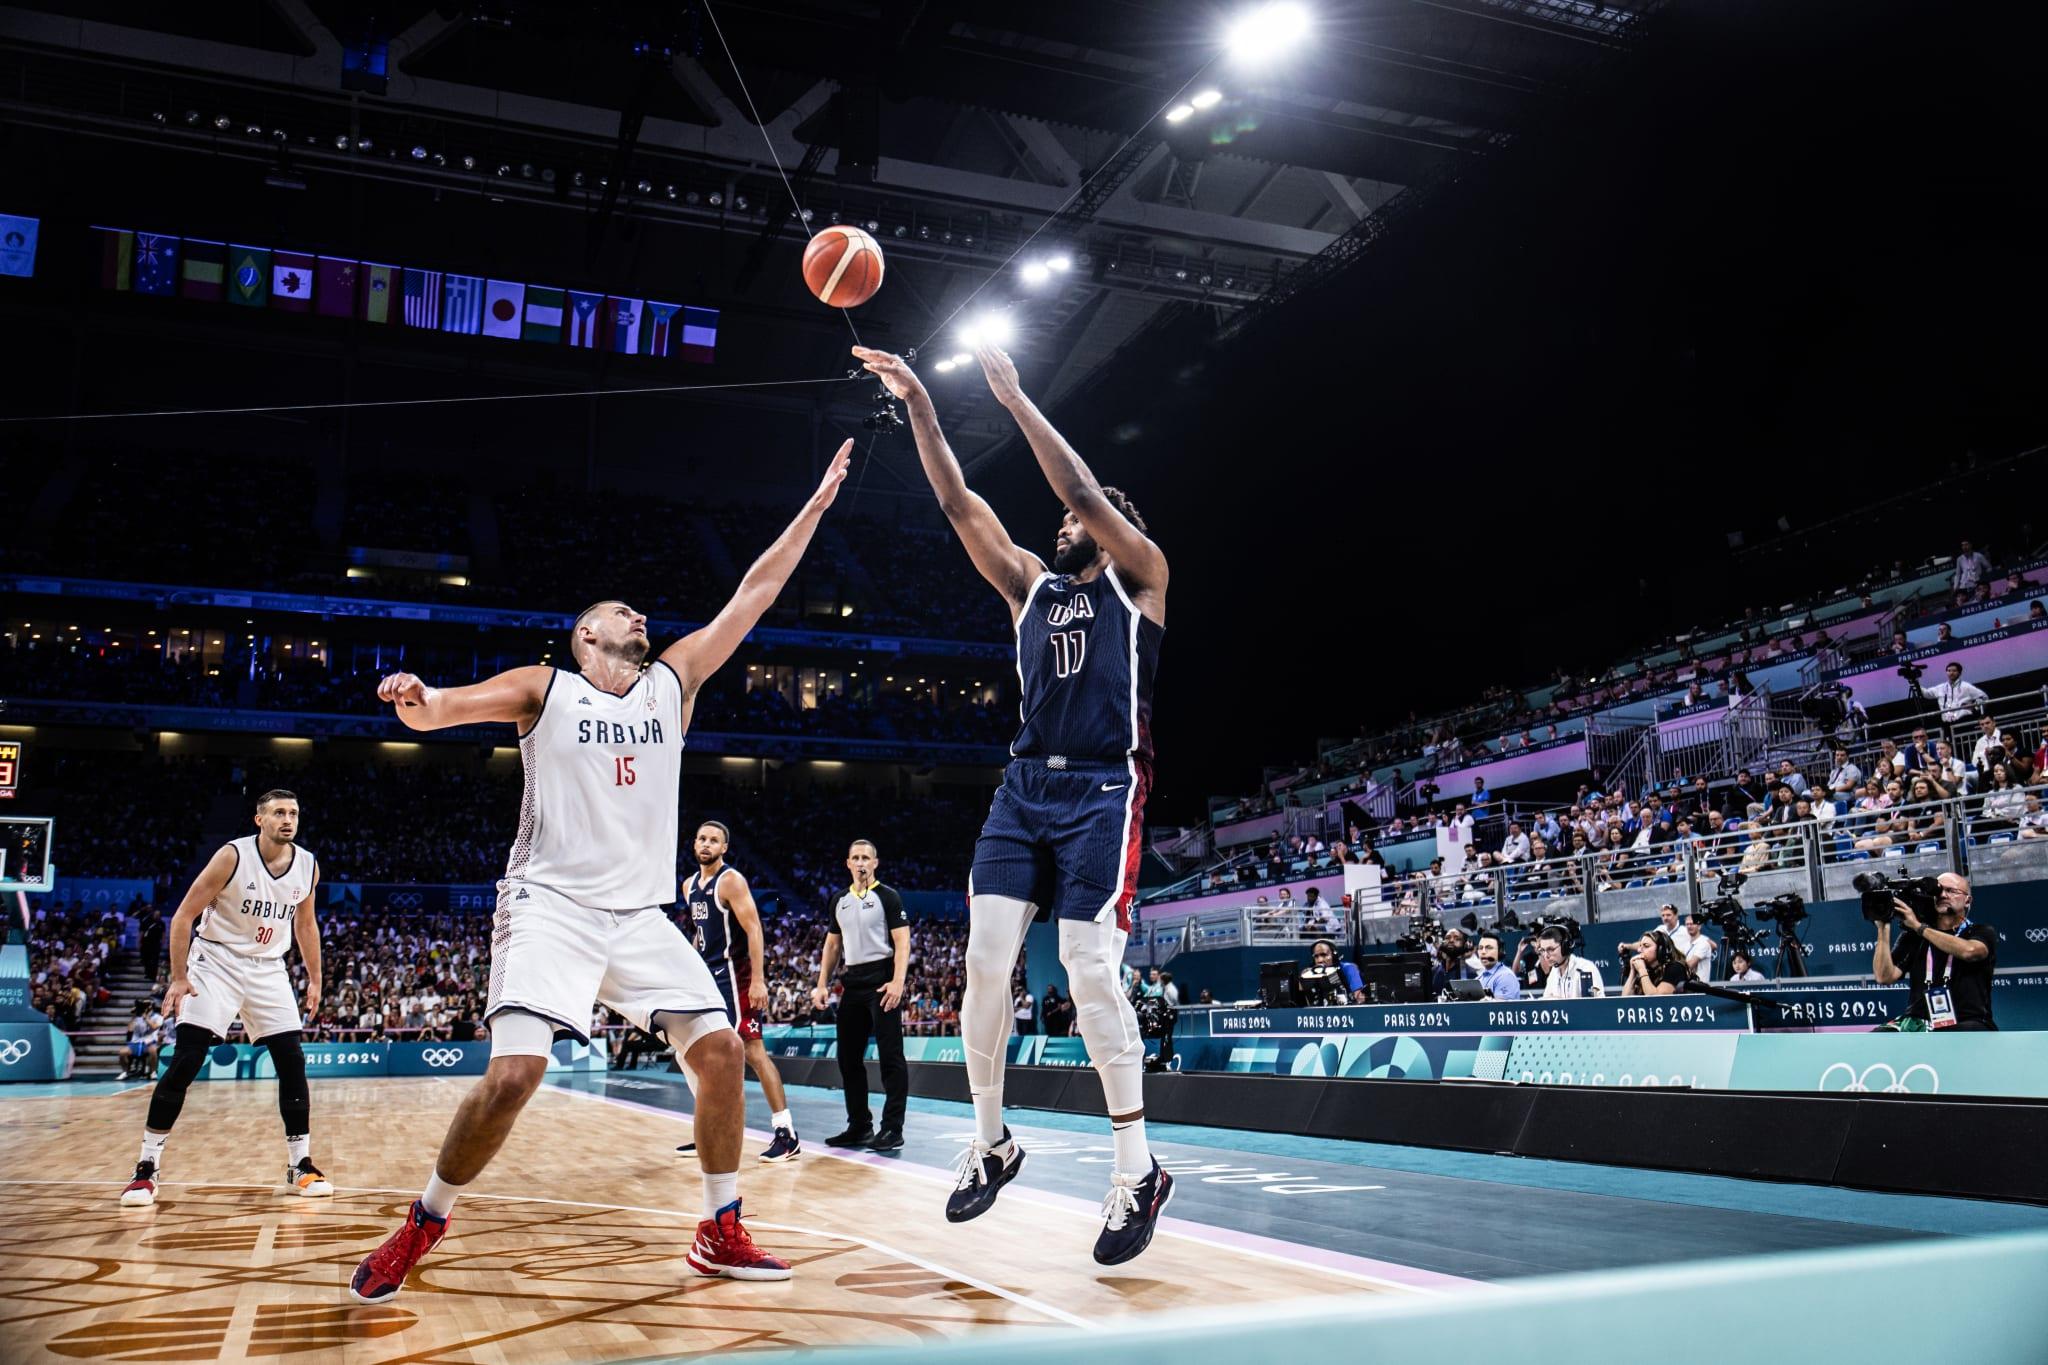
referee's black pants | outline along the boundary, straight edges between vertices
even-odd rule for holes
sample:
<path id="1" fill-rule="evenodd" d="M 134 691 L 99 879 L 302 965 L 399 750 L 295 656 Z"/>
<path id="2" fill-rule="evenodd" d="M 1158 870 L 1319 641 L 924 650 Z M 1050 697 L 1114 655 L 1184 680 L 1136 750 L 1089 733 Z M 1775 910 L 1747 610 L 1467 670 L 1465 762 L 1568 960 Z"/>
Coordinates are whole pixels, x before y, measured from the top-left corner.
<path id="1" fill-rule="evenodd" d="M 904 1055 L 900 1000 L 897 1009 L 883 1009 L 881 993 L 893 973 L 893 957 L 847 968 L 843 981 L 843 994 L 837 1016 L 837 1052 L 850 1128 L 858 1132 L 871 1126 L 865 1053 L 871 1036 L 877 1044 L 885 1098 L 880 1130 L 901 1132 L 907 1104 L 908 1074 Z"/>

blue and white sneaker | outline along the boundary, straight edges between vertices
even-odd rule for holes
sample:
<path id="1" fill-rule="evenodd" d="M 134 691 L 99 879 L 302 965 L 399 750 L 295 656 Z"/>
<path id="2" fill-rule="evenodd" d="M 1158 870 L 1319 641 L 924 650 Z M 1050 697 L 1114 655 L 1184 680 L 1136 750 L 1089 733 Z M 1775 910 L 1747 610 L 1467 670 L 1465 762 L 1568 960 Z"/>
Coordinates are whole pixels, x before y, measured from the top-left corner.
<path id="1" fill-rule="evenodd" d="M 1111 1187 L 1103 1202 L 1105 1226 L 1094 1248 L 1094 1260 L 1105 1265 L 1118 1265 L 1134 1259 L 1149 1246 L 1161 1215 L 1173 1193 L 1173 1178 L 1153 1160 L 1150 1172 L 1142 1178 L 1113 1173 Z"/>
<path id="2" fill-rule="evenodd" d="M 774 1137 L 769 1146 L 759 1155 L 758 1160 L 764 1163 L 781 1163 L 791 1161 L 801 1155 L 801 1144 L 795 1131 L 790 1128 L 779 1127 L 774 1130 Z"/>
<path id="3" fill-rule="evenodd" d="M 958 1175 L 955 1189 L 947 1199 L 946 1220 L 956 1223 L 968 1221 L 987 1211 L 1002 1187 L 1015 1178 L 1024 1163 L 1025 1151 L 1005 1127 L 1001 1139 L 992 1146 L 981 1142 L 978 1138 L 969 1144 L 956 1164 Z M 1007 1155 L 999 1155 L 998 1150 L 1007 1146 Z"/>

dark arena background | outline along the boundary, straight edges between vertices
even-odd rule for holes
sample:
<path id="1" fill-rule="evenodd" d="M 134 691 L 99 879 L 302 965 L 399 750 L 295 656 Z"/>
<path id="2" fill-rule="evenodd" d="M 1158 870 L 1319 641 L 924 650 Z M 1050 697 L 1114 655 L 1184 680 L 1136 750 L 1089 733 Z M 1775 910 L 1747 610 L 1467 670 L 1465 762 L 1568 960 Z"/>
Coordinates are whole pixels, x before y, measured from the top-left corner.
<path id="1" fill-rule="evenodd" d="M 311 1359 L 589 1365 L 737 1352 L 934 1361 L 1378 1359 L 2048 1359 L 2035 1303 L 2048 1274 L 2048 329 L 2037 33 L 2016 13 L 1864 0 L 1214 0 L 798 0 L 17 2 L 0 6 L 0 896 L 0 1356 L 10 1361 Z M 587 604 L 625 601 L 659 653 L 719 614 L 851 440 L 851 464 L 794 570 L 695 700 L 681 761 L 678 863 L 716 820 L 760 910 L 763 1041 L 788 1091 L 779 1117 L 750 1072 L 739 1188 L 756 1241 L 795 1271 L 780 1282 L 702 1277 L 696 1096 L 667 1042 L 601 1006 L 558 1027 L 521 1120 L 394 1297 L 361 1303 L 350 1276 L 413 1207 L 458 1104 L 487 1088 L 505 953 L 531 754 L 511 722 L 412 729 L 378 689 L 395 674 L 444 690 L 538 665 L 568 707 Z M 1091 1261 L 1124 1157 L 1055 923 L 1033 923 L 1008 983 L 1007 1124 L 1032 1160 L 984 1217 L 947 1221 L 981 1149 L 961 1033 L 978 837 L 1044 750 L 1010 749 L 1047 687 L 1138 658 L 1143 573 L 1109 548 L 1132 636 L 1043 663 L 948 521 L 918 451 L 937 431 L 1015 545 L 1051 564 L 1074 488 L 1120 487 L 1175 572 L 1148 730 L 1048 860 L 1100 855 L 1144 1064 L 1145 1139 L 1177 1196 L 1138 1260 Z M 320 940 L 263 966 L 296 1001 L 320 1199 L 279 1164 L 279 1057 L 239 1022 L 179 1058 L 175 964 L 221 950 L 179 905 L 279 788 L 320 871 L 293 924 Z M 909 921 L 896 1019 L 908 1092 L 900 1140 L 827 1145 L 846 1117 L 845 982 L 813 998 L 858 839 Z M 991 389 L 989 349 L 1086 466 L 1084 486 Z M 929 398 L 890 396 L 852 346 L 901 354 Z M 1097 688 L 1116 735 L 1140 733 L 1136 681 Z M 139 1170 L 135 1144 L 184 1085 L 175 1135 Z"/>

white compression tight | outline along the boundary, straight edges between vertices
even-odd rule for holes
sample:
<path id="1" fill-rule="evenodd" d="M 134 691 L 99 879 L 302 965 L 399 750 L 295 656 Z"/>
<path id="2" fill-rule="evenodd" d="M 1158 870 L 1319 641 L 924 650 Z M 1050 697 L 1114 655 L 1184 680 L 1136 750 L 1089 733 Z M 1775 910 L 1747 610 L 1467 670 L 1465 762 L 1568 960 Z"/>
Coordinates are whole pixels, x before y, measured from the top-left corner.
<path id="1" fill-rule="evenodd" d="M 1120 971 L 1127 934 L 1112 922 L 1062 920 L 1059 924 L 1061 962 L 1066 969 L 1079 1032 L 1103 1084 L 1107 1111 L 1111 1117 L 1142 1112 L 1144 1043 L 1132 1005 L 1120 988 Z"/>
<path id="2" fill-rule="evenodd" d="M 1037 912 L 1035 904 L 1010 897 L 970 894 L 970 922 L 960 1026 L 979 1140 L 991 1146 L 1000 1140 L 1003 1130 L 1001 1114 L 1004 1064 L 1014 1020 L 1010 982 L 1025 935 Z"/>

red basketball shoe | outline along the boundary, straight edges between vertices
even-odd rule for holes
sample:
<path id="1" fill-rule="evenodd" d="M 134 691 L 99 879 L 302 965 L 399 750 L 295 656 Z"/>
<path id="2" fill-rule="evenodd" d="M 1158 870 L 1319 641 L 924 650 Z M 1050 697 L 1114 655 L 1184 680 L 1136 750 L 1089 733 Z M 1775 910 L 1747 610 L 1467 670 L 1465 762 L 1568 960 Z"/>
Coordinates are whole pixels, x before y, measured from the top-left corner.
<path id="1" fill-rule="evenodd" d="M 405 1224 L 359 1264 L 348 1287 L 351 1297 L 361 1303 L 381 1303 L 395 1297 L 402 1287 L 408 1274 L 445 1236 L 449 1220 L 430 1216 L 418 1201 L 414 1201 Z"/>
<path id="2" fill-rule="evenodd" d="M 694 1244 L 687 1258 L 689 1264 L 699 1275 L 713 1277 L 722 1276 L 742 1280 L 775 1281 L 791 1279 L 792 1271 L 788 1263 L 759 1250 L 740 1221 L 740 1202 L 736 1200 L 719 1211 L 717 1217 L 700 1221 Z"/>
<path id="3" fill-rule="evenodd" d="M 157 1164 L 146 1160 L 138 1162 L 133 1180 L 123 1191 L 121 1202 L 124 1207 L 146 1207 L 153 1204 L 157 1193 Z"/>

